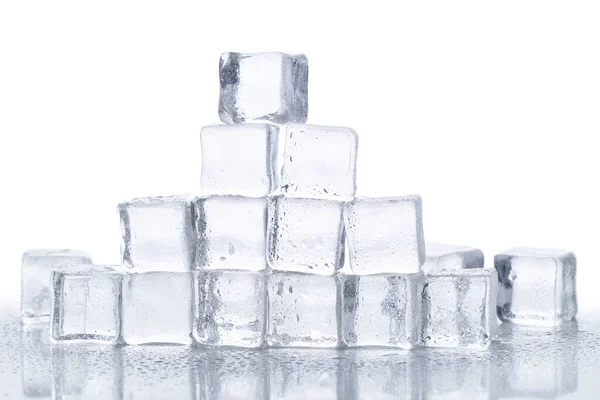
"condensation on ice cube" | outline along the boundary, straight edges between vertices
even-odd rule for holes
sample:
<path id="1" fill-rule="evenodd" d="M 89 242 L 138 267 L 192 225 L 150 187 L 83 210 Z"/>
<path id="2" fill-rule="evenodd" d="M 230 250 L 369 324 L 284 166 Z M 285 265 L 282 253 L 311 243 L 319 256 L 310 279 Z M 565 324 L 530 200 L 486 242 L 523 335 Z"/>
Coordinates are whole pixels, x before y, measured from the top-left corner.
<path id="1" fill-rule="evenodd" d="M 425 250 L 422 217 L 422 201 L 420 196 L 416 195 L 409 196 L 374 198 L 358 197 L 344 207 L 344 220 L 349 250 L 350 268 L 353 274 L 365 274 L 392 273 L 396 274 L 418 272 L 425 260 Z"/>
<path id="2" fill-rule="evenodd" d="M 276 189 L 279 181 L 277 167 L 278 134 L 279 130 L 276 126 L 267 124 L 230 124 L 222 125 L 207 126 L 202 129 L 201 136 L 202 161 L 201 174 L 201 187 L 204 194 L 211 195 L 238 195 L 259 197 L 267 195 Z"/>
<path id="3" fill-rule="evenodd" d="M 21 274 L 21 306 L 23 322 L 27 323 L 44 322 L 49 321 L 51 308 L 51 275 L 53 271 L 68 271 L 71 269 L 80 269 L 84 265 L 90 265 L 92 261 L 88 253 L 79 250 L 65 249 L 33 249 L 25 252 L 22 257 Z"/>
<path id="4" fill-rule="evenodd" d="M 484 268 L 484 254 L 480 249 L 464 246 L 452 245 L 439 243 L 427 242 L 425 246 L 426 248 L 426 260 L 421 269 L 426 273 L 431 270 L 436 269 L 457 269 L 480 268 Z"/>
<path id="5" fill-rule="evenodd" d="M 576 282 L 576 258 L 574 253 L 560 250 L 529 248 L 524 247 L 507 250 L 495 256 L 495 267 L 498 273 L 500 287 L 497 307 L 498 315 L 501 320 L 524 324 L 553 326 L 562 324 L 575 318 L 577 311 Z"/>
<path id="6" fill-rule="evenodd" d="M 358 137 L 355 131 L 349 128 L 307 125 L 299 124 L 291 124 L 286 127 L 286 134 L 281 181 L 281 193 L 291 197 L 336 199 L 341 200 L 350 200 L 354 197 L 356 190 L 356 161 L 358 145 Z"/>
<path id="7" fill-rule="evenodd" d="M 260 272 L 233 270 L 223 270 L 221 271 L 199 271 L 197 281 L 194 312 L 195 316 L 194 337 L 198 343 L 203 345 L 249 347 L 260 347 L 263 343 L 265 330 L 266 310 L 266 291 L 265 274 Z"/>
<path id="8" fill-rule="evenodd" d="M 274 272 L 268 278 L 267 288 L 268 292 L 268 316 L 267 343 L 273 347 L 336 347 L 339 343 L 338 334 L 339 320 L 338 309 L 340 300 L 338 283 L 336 277 L 330 276 L 284 272 Z"/>
<path id="9" fill-rule="evenodd" d="M 120 216 L 122 236 L 122 259 L 125 266 L 133 269 L 137 272 L 164 271 L 188 271 L 194 269 L 195 259 L 196 235 L 194 223 L 194 215 L 193 198 L 178 196 L 166 197 L 141 198 L 119 204 L 118 208 Z"/>
<path id="10" fill-rule="evenodd" d="M 118 271 L 119 267 L 94 265 L 91 271 L 72 273 L 54 272 L 52 276 L 52 285 L 51 335 L 54 341 L 115 343 L 119 340 L 120 326 L 120 307 L 122 275 Z"/>
<path id="11" fill-rule="evenodd" d="M 342 311 L 341 322 L 343 342 L 350 347 L 361 346 L 389 346 L 405 348 L 411 348 L 417 344 L 420 325 L 420 298 L 424 281 L 424 276 L 422 272 L 412 274 L 396 275 L 381 274 L 360 276 L 354 275 L 342 276 Z"/>
<path id="12" fill-rule="evenodd" d="M 268 255 L 268 262 L 271 269 L 276 270 L 291 271 L 330 275 L 343 266 L 344 256 L 344 231 L 342 219 L 342 202 L 329 200 L 292 198 L 281 196 L 269 197 L 268 212 L 268 237 L 267 241 Z"/>
<path id="13" fill-rule="evenodd" d="M 238 196 L 210 196 L 198 198 L 196 202 L 196 222 L 198 238 L 196 252 L 197 260 L 196 264 L 198 269 L 227 269 L 264 270 L 267 264 L 266 255 L 267 198 L 254 198 Z"/>
<path id="14" fill-rule="evenodd" d="M 256 121 L 265 121 L 281 124 L 292 122 L 305 122 L 308 114 L 308 61 L 305 55 L 299 54 L 288 54 L 275 52 L 259 53 L 239 53 L 229 52 L 221 55 L 219 69 L 220 81 L 219 118 L 226 123 L 238 123 Z"/>
<path id="15" fill-rule="evenodd" d="M 420 344 L 425 347 L 459 347 L 488 348 L 495 334 L 497 319 L 495 313 L 495 306 L 497 294 L 497 275 L 494 269 L 454 269 L 452 270 L 435 270 L 426 275 L 426 280 L 421 299 L 422 321 Z"/>
<path id="16" fill-rule="evenodd" d="M 122 340 L 128 344 L 145 344 L 158 343 L 191 344 L 192 340 L 193 310 L 193 272 L 149 272 L 148 273 L 130 274 L 124 275 L 123 281 L 122 304 Z"/>

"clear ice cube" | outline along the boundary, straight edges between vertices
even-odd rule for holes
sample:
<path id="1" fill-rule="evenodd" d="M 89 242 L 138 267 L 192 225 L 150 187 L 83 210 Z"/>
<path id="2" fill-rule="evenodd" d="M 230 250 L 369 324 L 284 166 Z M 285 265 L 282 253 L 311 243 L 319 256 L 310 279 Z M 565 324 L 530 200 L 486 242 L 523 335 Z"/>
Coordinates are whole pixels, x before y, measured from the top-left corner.
<path id="1" fill-rule="evenodd" d="M 343 266 L 344 256 L 344 232 L 342 218 L 342 211 L 343 203 L 331 200 L 291 198 L 282 196 L 269 197 L 268 212 L 268 223 L 267 258 L 270 268 L 274 270 L 292 271 L 330 275 Z"/>
<path id="2" fill-rule="evenodd" d="M 267 288 L 268 292 L 268 309 L 267 342 L 272 347 L 335 347 L 339 344 L 338 336 L 339 318 L 337 309 L 340 299 L 337 279 L 333 276 L 280 272 L 274 272 L 268 278 Z"/>
<path id="3" fill-rule="evenodd" d="M 83 265 L 88 265 L 92 263 L 90 256 L 85 252 L 77 250 L 61 249 L 37 249 L 27 251 L 22 255 L 21 280 L 21 305 L 23 322 L 29 323 L 42 322 L 48 321 L 50 317 L 51 305 L 51 275 L 53 271 L 68 271 L 73 268 L 78 269 Z"/>
<path id="4" fill-rule="evenodd" d="M 149 272 L 137 274 L 128 274 L 123 277 L 121 336 L 124 343 L 131 344 L 169 343 L 178 344 L 191 344 L 191 339 L 193 320 L 192 316 L 193 302 L 193 272 Z"/>
<path id="5" fill-rule="evenodd" d="M 198 234 L 197 247 L 196 252 L 198 269 L 229 269 L 264 270 L 267 264 L 265 255 L 266 249 L 267 200 L 263 198 L 254 198 L 238 196 L 211 196 L 198 198 L 196 202 L 196 223 Z"/>
<path id="6" fill-rule="evenodd" d="M 318 198 L 345 200 L 352 200 L 356 191 L 356 162 L 358 143 L 358 137 L 355 131 L 349 128 L 291 124 L 286 127 L 286 136 L 281 181 L 281 193 L 291 197 Z"/>
<path id="7" fill-rule="evenodd" d="M 497 275 L 494 269 L 456 269 L 452 270 L 434 270 L 427 275 L 421 301 L 422 323 L 420 344 L 425 347 L 459 347 L 488 348 L 494 336 L 497 323 L 495 312 L 495 305 L 497 294 Z"/>
<path id="8" fill-rule="evenodd" d="M 424 281 L 424 276 L 422 272 L 412 274 L 396 275 L 367 275 L 363 276 L 347 275 L 342 277 L 342 311 L 341 322 L 342 340 L 348 347 L 363 346 L 389 346 L 405 348 L 411 348 L 417 344 L 419 328 L 420 297 Z"/>
<path id="9" fill-rule="evenodd" d="M 576 282 L 576 258 L 574 253 L 560 250 L 528 248 L 514 248 L 506 251 L 495 256 L 495 265 L 499 278 L 498 315 L 501 320 L 525 324 L 555 326 L 571 320 L 577 315 Z"/>
<path id="10" fill-rule="evenodd" d="M 479 249 L 470 247 L 427 242 L 425 246 L 426 248 L 426 260 L 421 269 L 426 273 L 430 270 L 437 269 L 455 269 L 484 268 L 484 253 Z"/>
<path id="11" fill-rule="evenodd" d="M 54 341 L 82 342 L 115 343 L 119 340 L 120 324 L 120 304 L 122 275 L 117 272 L 115 267 L 108 267 L 94 266 L 94 272 L 72 273 L 54 272 L 52 276 L 53 293 L 52 298 L 51 325 L 51 334 Z"/>
<path id="12" fill-rule="evenodd" d="M 154 197 L 152 198 L 141 198 L 119 204 L 119 210 L 123 242 L 122 247 L 123 264 L 127 267 L 141 272 L 160 271 L 188 271 L 194 269 L 195 259 L 196 235 L 194 220 L 193 199 L 185 197 Z"/>
<path id="13" fill-rule="evenodd" d="M 375 198 L 358 197 L 344 207 L 344 220 L 349 249 L 350 269 L 352 273 L 360 275 L 365 274 L 390 273 L 397 274 L 418 272 L 425 261 L 425 251 L 422 218 L 422 204 L 421 197 L 417 195 L 412 196 Z"/>
<path id="14" fill-rule="evenodd" d="M 210 195 L 239 195 L 259 197 L 269 194 L 277 188 L 278 184 L 277 158 L 278 138 L 278 127 L 267 124 L 234 124 L 230 125 L 217 125 L 203 127 L 201 134 L 202 164 L 201 173 L 201 186 L 203 193 Z"/>
<path id="15" fill-rule="evenodd" d="M 305 55 L 299 54 L 287 54 L 275 52 L 261 53 L 237 53 L 229 52 L 221 55 L 219 68 L 220 82 L 219 117 L 224 123 L 238 123 L 256 121 L 267 121 L 279 124 L 283 124 L 291 122 L 305 122 L 308 114 L 308 61 Z"/>
<path id="16" fill-rule="evenodd" d="M 194 337 L 197 342 L 204 345 L 247 347 L 259 347 L 263 344 L 266 318 L 266 279 L 264 274 L 259 272 L 232 270 L 225 270 L 221 271 L 198 271 L 197 285 L 195 297 L 194 317 L 195 315 Z"/>

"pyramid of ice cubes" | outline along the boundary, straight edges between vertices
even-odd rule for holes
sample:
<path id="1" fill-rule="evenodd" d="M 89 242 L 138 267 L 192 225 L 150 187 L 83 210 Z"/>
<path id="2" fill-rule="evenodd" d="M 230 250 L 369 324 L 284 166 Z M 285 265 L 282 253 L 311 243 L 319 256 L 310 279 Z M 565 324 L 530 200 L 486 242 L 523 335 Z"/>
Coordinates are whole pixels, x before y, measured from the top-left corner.
<path id="1" fill-rule="evenodd" d="M 575 317 L 575 259 L 573 253 L 527 249 L 511 250 L 496 257 L 496 269 L 484 269 L 483 253 L 478 249 L 432 244 L 425 246 L 420 195 L 378 198 L 356 197 L 357 132 L 349 128 L 305 124 L 308 112 L 308 61 L 304 55 L 276 53 L 239 54 L 227 52 L 221 56 L 219 115 L 224 124 L 202 128 L 201 196 L 141 198 L 118 204 L 123 240 L 121 266 L 96 266 L 82 251 L 54 250 L 26 252 L 23 258 L 22 312 L 25 322 L 51 320 L 52 338 L 57 341 L 140 344 L 167 343 L 246 347 L 354 347 L 358 346 L 415 347 L 489 347 L 499 317 L 507 321 L 556 325 Z"/>

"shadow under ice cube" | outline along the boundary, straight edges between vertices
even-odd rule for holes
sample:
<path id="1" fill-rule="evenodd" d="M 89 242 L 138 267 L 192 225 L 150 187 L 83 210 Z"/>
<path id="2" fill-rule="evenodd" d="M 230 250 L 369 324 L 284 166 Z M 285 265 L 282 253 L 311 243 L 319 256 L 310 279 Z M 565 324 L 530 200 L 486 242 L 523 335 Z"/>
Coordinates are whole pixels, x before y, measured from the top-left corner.
<path id="1" fill-rule="evenodd" d="M 122 247 L 123 265 L 141 272 L 160 271 L 188 271 L 194 269 L 195 257 L 196 235 L 194 224 L 194 212 L 192 199 L 185 197 L 155 197 L 135 199 L 129 202 L 122 203 L 118 206 L 120 217 L 123 242 Z"/>
<path id="2" fill-rule="evenodd" d="M 273 347 L 336 347 L 338 343 L 338 330 L 339 322 L 338 309 L 340 301 L 337 279 L 332 276 L 306 274 L 283 272 L 274 272 L 268 278 L 267 288 L 268 292 L 268 316 L 267 343 Z"/>
<path id="3" fill-rule="evenodd" d="M 221 54 L 219 69 L 220 86 L 219 109 L 219 118 L 226 123 L 238 123 L 256 121 L 267 121 L 279 124 L 285 124 L 291 122 L 305 122 L 308 114 L 308 62 L 306 56 L 299 54 L 288 54 L 275 52 L 261 53 L 236 53 L 230 52 Z"/>
<path id="4" fill-rule="evenodd" d="M 426 281 L 422 294 L 422 324 L 420 344 L 425 347 L 461 347 L 488 348 L 495 334 L 497 322 L 495 311 L 495 305 L 497 294 L 497 275 L 494 269 L 457 269 L 455 270 L 435 270 L 426 276 Z"/>
<path id="5" fill-rule="evenodd" d="M 265 328 L 266 312 L 266 291 L 265 274 L 258 272 L 234 270 L 223 270 L 221 271 L 199 271 L 196 284 L 194 337 L 199 344 L 206 345 L 250 347 L 259 347 L 263 344 Z"/>
<path id="6" fill-rule="evenodd" d="M 515 248 L 499 254 L 495 256 L 495 267 L 498 273 L 500 286 L 497 308 L 498 315 L 501 320 L 516 323 L 536 325 L 559 325 L 575 318 L 577 311 L 576 286 L 576 258 L 573 253 L 559 250 L 527 248 Z"/>
<path id="7" fill-rule="evenodd" d="M 239 195 L 260 197 L 267 195 L 276 189 L 278 184 L 277 157 L 278 127 L 267 124 L 232 124 L 230 125 L 217 125 L 203 127 L 201 134 L 202 162 L 201 173 L 201 186 L 203 193 L 211 195 Z"/>

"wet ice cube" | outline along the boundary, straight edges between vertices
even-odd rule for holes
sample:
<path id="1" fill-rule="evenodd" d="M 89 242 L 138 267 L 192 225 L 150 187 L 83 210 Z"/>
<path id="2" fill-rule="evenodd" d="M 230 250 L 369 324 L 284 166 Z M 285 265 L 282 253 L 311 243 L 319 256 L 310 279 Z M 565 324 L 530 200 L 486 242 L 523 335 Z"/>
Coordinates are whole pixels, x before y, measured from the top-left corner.
<path id="1" fill-rule="evenodd" d="M 268 313 L 267 343 L 272 347 L 335 347 L 339 344 L 338 334 L 339 318 L 337 310 L 339 301 L 339 290 L 337 281 L 335 277 L 329 276 L 283 272 L 275 272 L 268 277 L 267 289 L 268 293 Z"/>
<path id="2" fill-rule="evenodd" d="M 342 329 L 342 339 L 346 345 L 351 347 L 360 346 L 391 346 L 405 348 L 410 348 L 416 345 L 418 341 L 420 296 L 424 281 L 424 276 L 422 272 L 412 274 L 396 275 L 371 275 L 365 276 L 349 275 L 341 277 L 343 284 L 341 325 Z"/>
<path id="3" fill-rule="evenodd" d="M 303 54 L 287 54 L 275 52 L 261 53 L 237 53 L 229 52 L 221 55 L 219 68 L 220 80 L 219 116 L 222 122 L 229 123 L 237 123 L 253 121 L 268 121 L 280 124 L 291 122 L 306 122 L 308 110 L 308 60 Z"/>
<path id="4" fill-rule="evenodd" d="M 356 162 L 358 139 L 356 132 L 349 128 L 291 124 L 286 127 L 286 136 L 281 181 L 281 193 L 291 197 L 320 198 L 351 200 L 356 192 Z"/>
<path id="5" fill-rule="evenodd" d="M 23 321 L 27 323 L 48 321 L 50 316 L 51 284 L 51 275 L 53 271 L 67 271 L 73 267 L 79 269 L 81 265 L 88 265 L 92 263 L 90 256 L 86 253 L 78 250 L 60 249 L 36 249 L 27 251 L 22 255 L 22 269 L 21 267 L 22 278 L 21 305 Z"/>
<path id="6" fill-rule="evenodd" d="M 265 252 L 266 244 L 267 200 L 263 198 L 253 198 L 238 196 L 212 196 L 199 198 L 196 203 L 196 212 L 198 237 L 197 244 L 197 269 L 229 269 L 264 270 L 267 264 Z"/>
<path id="7" fill-rule="evenodd" d="M 54 341 L 82 342 L 116 343 L 119 337 L 120 325 L 120 304 L 122 275 L 117 272 L 115 267 L 94 266 L 92 272 L 74 273 L 54 272 L 52 276 L 52 284 L 53 288 L 51 318 L 51 334 Z"/>
<path id="8" fill-rule="evenodd" d="M 494 260 L 499 279 L 498 315 L 502 320 L 517 323 L 539 325 L 558 325 L 573 319 L 577 313 L 576 286 L 576 258 L 574 253 L 560 250 L 525 248 L 515 248 L 496 255 Z"/>
<path id="9" fill-rule="evenodd" d="M 435 269 L 455 269 L 480 268 L 484 268 L 484 254 L 480 249 L 464 246 L 460 246 L 428 242 L 426 245 L 426 260 L 421 269 L 426 273 L 430 270 Z"/>
<path id="10" fill-rule="evenodd" d="M 264 124 L 233 124 L 225 125 L 206 126 L 202 129 L 201 136 L 202 159 L 201 178 L 202 191 L 206 194 L 226 195 L 263 196 L 268 194 L 275 190 L 278 184 L 278 172 L 276 166 L 277 158 L 278 128 L 272 125 Z"/>
<path id="11" fill-rule="evenodd" d="M 159 271 L 188 271 L 194 269 L 196 236 L 193 213 L 193 199 L 185 197 L 154 197 L 152 198 L 142 198 L 119 204 L 119 210 L 123 242 L 122 247 L 123 264 L 129 268 L 133 268 L 140 272 Z"/>
<path id="12" fill-rule="evenodd" d="M 199 344 L 206 345 L 250 347 L 259 347 L 263 344 L 266 314 L 266 290 L 265 275 L 260 272 L 233 270 L 225 270 L 221 271 L 202 271 L 198 272 L 194 312 L 195 316 L 194 337 Z"/>
<path id="13" fill-rule="evenodd" d="M 268 252 L 267 257 L 270 268 L 276 270 L 293 271 L 330 275 L 343 266 L 344 246 L 344 232 L 342 220 L 342 211 L 343 203 L 331 200 L 291 198 L 282 196 L 276 196 L 269 199 L 268 212 Z"/>
<path id="14" fill-rule="evenodd" d="M 433 270 L 427 276 L 421 299 L 422 324 L 420 344 L 426 347 L 463 347 L 484 348 L 488 347 L 495 333 L 497 321 L 495 313 L 495 306 L 497 294 L 497 275 L 494 269 L 456 269 L 452 270 Z"/>
<path id="15" fill-rule="evenodd" d="M 417 195 L 412 196 L 375 198 L 358 197 L 344 207 L 344 219 L 349 248 L 350 268 L 353 274 L 402 273 L 418 272 L 425 259 L 425 251 L 422 218 L 422 204 L 421 197 Z"/>
<path id="16" fill-rule="evenodd" d="M 123 279 L 122 308 L 122 340 L 128 344 L 168 343 L 181 344 L 191 344 L 193 296 L 193 272 L 149 272 L 148 273 L 132 274 L 125 275 Z"/>

